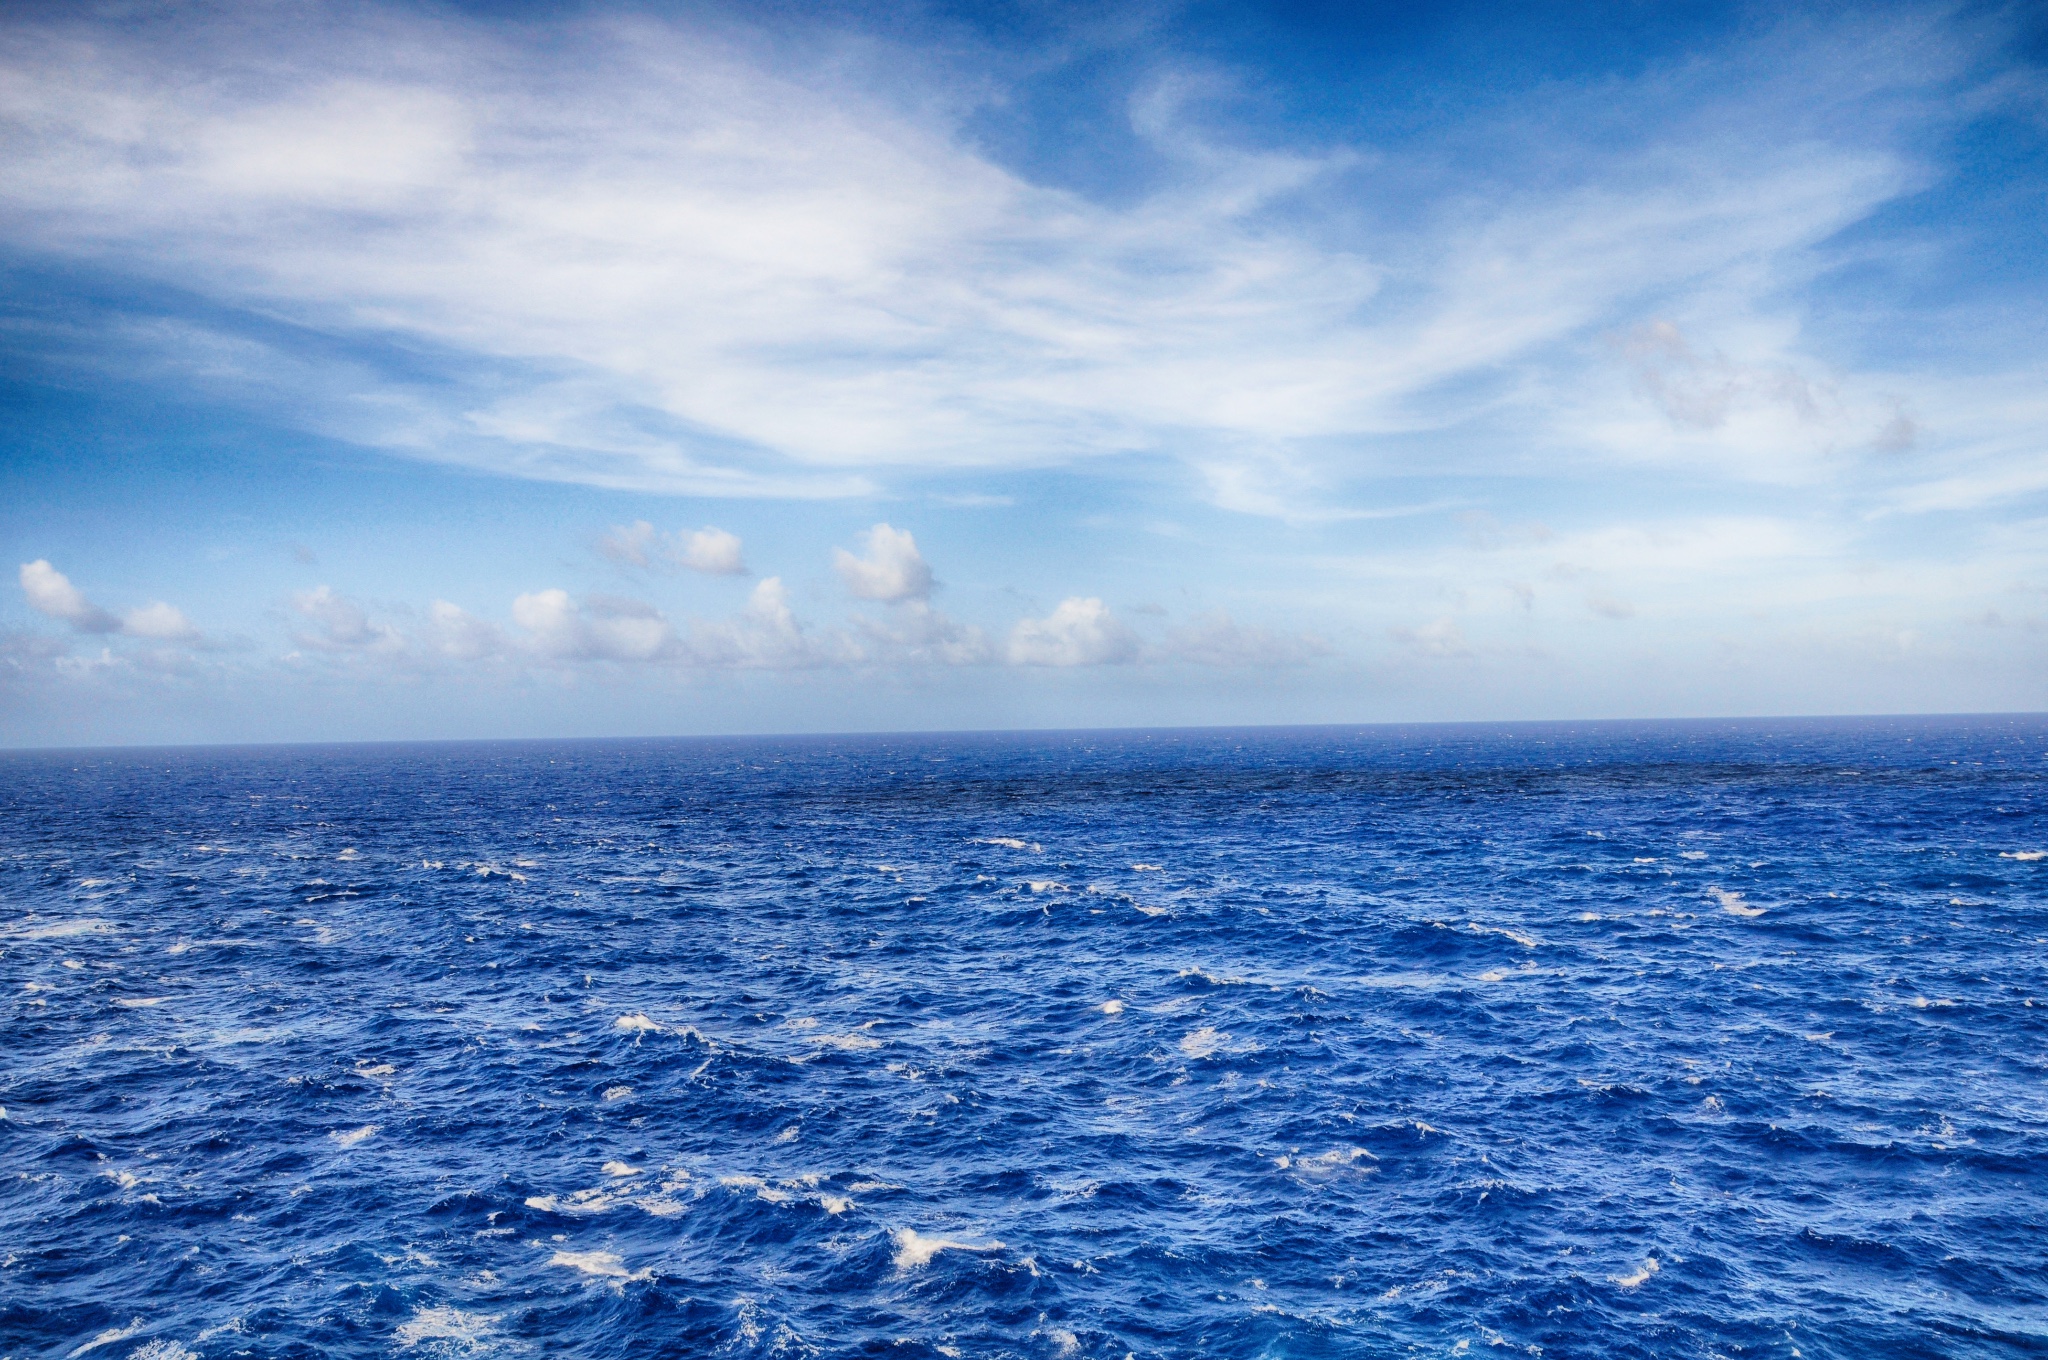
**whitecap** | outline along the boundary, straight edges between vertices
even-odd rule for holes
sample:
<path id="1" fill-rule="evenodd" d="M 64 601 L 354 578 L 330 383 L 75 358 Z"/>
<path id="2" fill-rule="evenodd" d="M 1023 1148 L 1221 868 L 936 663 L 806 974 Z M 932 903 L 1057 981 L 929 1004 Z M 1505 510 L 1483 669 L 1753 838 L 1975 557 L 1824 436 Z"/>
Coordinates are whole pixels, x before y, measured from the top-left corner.
<path id="1" fill-rule="evenodd" d="M 352 861 L 361 859 L 360 852 L 354 847 L 347 847 L 335 857 L 340 861 Z"/>
<path id="2" fill-rule="evenodd" d="M 87 1353 L 99 1347 L 130 1339 L 144 1330 L 145 1320 L 138 1315 L 125 1327 L 107 1329 L 68 1353 L 67 1360 Z"/>
<path id="3" fill-rule="evenodd" d="M 1183 1054 L 1193 1058 L 1205 1058 L 1212 1055 L 1229 1040 L 1230 1036 L 1211 1027 L 1203 1027 L 1190 1032 L 1179 1041 L 1178 1047 Z"/>
<path id="4" fill-rule="evenodd" d="M 635 1176 L 641 1174 L 639 1170 L 622 1161 L 613 1160 L 605 1162 L 600 1168 L 604 1173 L 616 1177 Z"/>
<path id="5" fill-rule="evenodd" d="M 22 941 L 36 941 L 73 938 L 79 936 L 101 933 L 109 929 L 111 923 L 99 918 L 84 918 L 46 923 L 41 925 L 25 924 L 0 931 L 0 938 Z"/>
<path id="6" fill-rule="evenodd" d="M 835 1216 L 843 1214 L 854 1207 L 854 1201 L 850 1198 L 828 1194 L 820 1194 L 819 1199 L 819 1205 L 829 1214 Z"/>
<path id="7" fill-rule="evenodd" d="M 1355 1168 L 1368 1174 L 1377 1169 L 1371 1166 L 1357 1167 L 1359 1161 L 1377 1162 L 1376 1156 L 1362 1148 L 1348 1146 L 1335 1148 L 1314 1156 L 1284 1155 L 1275 1158 L 1276 1166 L 1282 1170 L 1290 1170 L 1309 1175 L 1328 1174 Z"/>
<path id="8" fill-rule="evenodd" d="M 497 1319 L 495 1315 L 470 1313 L 446 1306 L 419 1308 L 413 1317 L 395 1330 L 394 1337 L 402 1347 L 410 1347 L 427 1340 L 448 1340 L 472 1347 L 476 1346 L 493 1327 Z"/>
<path id="9" fill-rule="evenodd" d="M 586 1274 L 625 1281 L 634 1281 L 652 1278 L 651 1266 L 631 1273 L 626 1270 L 622 1258 L 616 1253 L 604 1251 L 575 1252 L 564 1250 L 556 1250 L 550 1260 L 549 1265 L 568 1267 Z"/>
<path id="10" fill-rule="evenodd" d="M 996 846 L 1017 850 L 1028 850 L 1034 853 L 1042 853 L 1042 847 L 1035 843 L 1028 843 L 1021 838 L 1011 837 L 989 837 L 976 839 L 971 843 Z"/>
<path id="11" fill-rule="evenodd" d="M 621 1085 L 606 1088 L 602 1094 L 602 1099 L 607 1102 L 614 1102 L 632 1097 L 634 1092 L 632 1087 Z"/>
<path id="12" fill-rule="evenodd" d="M 1612 1282 L 1624 1288 L 1636 1288 L 1644 1283 L 1660 1270 L 1660 1264 L 1656 1258 L 1652 1257 L 1646 1259 L 1637 1272 L 1627 1276 L 1610 1276 Z"/>
<path id="13" fill-rule="evenodd" d="M 1135 863 L 1130 866 L 1133 872 L 1164 872 L 1164 866 L 1150 863 Z"/>
<path id="14" fill-rule="evenodd" d="M 1765 909 L 1750 906 L 1745 903 L 1743 894 L 1724 890 L 1716 886 L 1707 888 L 1707 894 L 1719 903 L 1725 912 L 1744 917 L 1754 918 L 1765 914 Z"/>
<path id="15" fill-rule="evenodd" d="M 2048 859 L 2048 851 L 2034 850 L 2029 851 L 2001 852 L 1999 857 L 2024 862 L 2031 862 Z"/>
<path id="16" fill-rule="evenodd" d="M 129 1360 L 200 1360 L 199 1354 L 178 1341 L 171 1339 L 159 1339 L 148 1342 L 130 1353 Z"/>
<path id="17" fill-rule="evenodd" d="M 894 1264 L 900 1269 L 911 1269 L 926 1266 L 939 1251 L 958 1250 L 972 1252 L 989 1252 L 1003 1249 L 1004 1243 L 995 1240 L 979 1243 L 934 1236 L 928 1237 L 906 1228 L 896 1230 L 891 1234 L 897 1248 L 892 1258 Z"/>
<path id="18" fill-rule="evenodd" d="M 147 997 L 143 998 L 120 998 L 115 1001 L 116 1006 L 124 1008 L 148 1008 L 157 1006 L 163 1003 L 167 998 L 159 997 Z"/>
<path id="19" fill-rule="evenodd" d="M 642 1033 L 659 1031 L 661 1027 L 644 1014 L 633 1014 L 619 1017 L 614 1023 L 614 1028 L 620 1031 Z"/>
<path id="20" fill-rule="evenodd" d="M 1703 860 L 1709 857 L 1706 851 L 1694 850 L 1687 850 L 1679 852 L 1679 857 L 1688 860 Z"/>
<path id="21" fill-rule="evenodd" d="M 821 1033 L 805 1035 L 807 1042 L 849 1051 L 879 1049 L 884 1042 L 863 1034 L 839 1034 Z"/>
<path id="22" fill-rule="evenodd" d="M 1054 880 L 1026 880 L 1027 884 L 1031 892 L 1035 894 L 1053 891 L 1070 891 L 1068 885 Z"/>
<path id="23" fill-rule="evenodd" d="M 371 1124 L 350 1130 L 337 1130 L 329 1134 L 329 1138 L 344 1148 L 351 1148 L 374 1136 L 379 1130 L 380 1126 Z"/>
<path id="24" fill-rule="evenodd" d="M 1106 1015 L 1114 1015 L 1121 1014 L 1125 1008 L 1124 1003 L 1121 999 L 1113 999 L 1104 1003 L 1099 1007 L 1100 1011 Z"/>

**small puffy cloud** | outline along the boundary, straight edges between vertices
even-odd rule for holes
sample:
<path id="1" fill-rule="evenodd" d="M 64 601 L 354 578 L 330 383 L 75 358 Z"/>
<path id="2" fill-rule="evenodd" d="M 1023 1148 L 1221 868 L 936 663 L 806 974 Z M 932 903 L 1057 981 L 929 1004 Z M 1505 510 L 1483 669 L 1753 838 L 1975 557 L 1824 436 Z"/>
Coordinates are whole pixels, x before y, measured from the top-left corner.
<path id="1" fill-rule="evenodd" d="M 741 668 L 797 668 L 815 666 L 848 658 L 843 647 L 822 646 L 807 636 L 790 606 L 788 589 L 778 577 L 767 577 L 754 588 L 746 607 L 731 619 L 699 626 L 693 631 L 690 650 L 697 664 Z"/>
<path id="2" fill-rule="evenodd" d="M 640 520 L 628 525 L 613 526 L 598 540 L 599 551 L 608 558 L 623 565 L 646 569 L 662 566 L 678 566 L 712 575 L 741 575 L 746 573 L 740 537 L 711 525 L 693 532 L 665 536 L 648 521 Z"/>
<path id="3" fill-rule="evenodd" d="M 1297 665 L 1331 653 L 1329 645 L 1314 634 L 1285 634 L 1238 623 L 1227 613 L 1219 611 L 1195 620 L 1193 626 L 1168 633 L 1161 651 L 1162 658 L 1218 667 Z"/>
<path id="4" fill-rule="evenodd" d="M 591 596 L 578 603 L 564 590 L 557 588 L 518 596 L 512 604 L 513 620 L 530 634 L 529 644 L 542 655 L 559 660 L 649 661 L 673 653 L 677 645 L 673 630 L 661 612 L 645 602 L 610 596 Z"/>
<path id="5" fill-rule="evenodd" d="M 1019 665 L 1072 666 L 1124 663 L 1135 660 L 1139 643 L 1130 629 L 1115 617 L 1100 598 L 1069 597 L 1043 619 L 1022 619 L 1014 626 L 1008 644 L 1008 660 Z"/>
<path id="6" fill-rule="evenodd" d="M 44 558 L 19 566 L 19 580 L 29 605 L 41 614 L 67 622 L 79 632 L 94 634 L 118 633 L 145 639 L 197 644 L 204 639 L 179 608 L 158 600 L 118 616 L 93 603 L 68 578 Z"/>
<path id="7" fill-rule="evenodd" d="M 41 614 L 70 623 L 79 632 L 102 634 L 121 631 L 121 620 L 94 604 L 45 558 L 20 565 L 19 582 L 30 606 Z"/>
<path id="8" fill-rule="evenodd" d="M 371 620 L 364 609 L 353 600 L 333 592 L 329 586 L 323 585 L 311 590 L 296 593 L 292 599 L 293 608 L 311 624 L 311 630 L 294 633 L 294 640 L 299 646 L 332 653 L 389 653 L 401 650 L 404 644 L 401 635 L 390 626 Z"/>
<path id="9" fill-rule="evenodd" d="M 742 543 L 738 536 L 717 528 L 707 527 L 690 534 L 683 544 L 678 560 L 680 564 L 690 569 L 714 575 L 740 575 L 746 572 L 742 554 Z"/>
<path id="10" fill-rule="evenodd" d="M 850 593 L 860 599 L 887 602 L 922 600 L 928 598 L 935 584 L 932 572 L 918 550 L 912 534 L 880 522 L 865 535 L 866 554 L 858 557 L 844 549 L 835 549 L 834 562 Z"/>
<path id="11" fill-rule="evenodd" d="M 496 654 L 503 649 L 504 639 L 500 630 L 494 625 L 445 600 L 437 600 L 430 606 L 426 639 L 433 648 L 441 654 L 454 660 L 475 660 Z"/>
<path id="12" fill-rule="evenodd" d="M 130 635 L 164 641 L 196 642 L 201 639 L 199 632 L 179 609 L 167 603 L 159 601 L 128 612 L 123 621 L 122 631 Z"/>

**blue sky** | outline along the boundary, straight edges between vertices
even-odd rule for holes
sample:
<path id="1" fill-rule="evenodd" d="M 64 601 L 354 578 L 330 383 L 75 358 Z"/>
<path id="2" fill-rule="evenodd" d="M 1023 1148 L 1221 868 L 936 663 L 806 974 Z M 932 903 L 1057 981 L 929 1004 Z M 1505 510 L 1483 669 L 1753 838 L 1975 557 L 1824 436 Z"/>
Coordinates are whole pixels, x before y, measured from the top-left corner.
<path id="1" fill-rule="evenodd" d="M 0 20 L 0 541 L 0 744 L 2041 709 L 2048 704 L 2048 27 L 2026 6 L 1447 5 L 335 6 L 12 6 Z"/>

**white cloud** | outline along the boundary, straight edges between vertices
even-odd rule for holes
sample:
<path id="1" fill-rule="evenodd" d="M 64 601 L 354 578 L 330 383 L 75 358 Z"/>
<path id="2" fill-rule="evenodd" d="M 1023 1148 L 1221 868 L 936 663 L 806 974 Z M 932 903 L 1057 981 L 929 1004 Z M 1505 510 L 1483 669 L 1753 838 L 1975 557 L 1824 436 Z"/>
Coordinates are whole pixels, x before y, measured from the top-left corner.
<path id="1" fill-rule="evenodd" d="M 540 656 L 563 661 L 601 660 L 643 662 L 674 656 L 678 647 L 674 631 L 658 609 L 643 602 L 613 596 L 590 596 L 579 602 L 562 589 L 556 588 L 517 596 L 511 610 L 514 622 L 529 634 L 528 645 Z"/>
<path id="2" fill-rule="evenodd" d="M 834 549 L 834 564 L 851 594 L 860 599 L 884 602 L 914 601 L 928 598 L 935 584 L 932 572 L 917 549 L 913 536 L 908 531 L 898 530 L 883 522 L 874 526 L 865 537 L 865 555 L 857 557 L 843 549 Z"/>
<path id="3" fill-rule="evenodd" d="M 1185 78 L 1168 69 L 1130 107 L 1164 178 L 1150 196 L 1112 206 L 1026 180 L 979 152 L 959 124 L 979 97 L 885 47 L 785 67 L 757 47 L 652 19 L 568 21 L 517 28 L 313 4 L 131 35 L 17 22 L 4 47 L 5 234 L 20 249 L 167 278 L 214 303 L 460 356 L 488 379 L 415 383 L 262 350 L 262 342 L 162 337 L 163 353 L 205 353 L 254 393 L 283 391 L 320 429 L 403 452 L 532 476 L 717 494 L 855 494 L 894 469 L 1035 466 L 1139 449 L 1187 458 L 1222 503 L 1268 513 L 1320 508 L 1372 436 L 1444 429 L 1484 414 L 1576 340 L 1640 317 L 1661 299 L 1709 294 L 1759 309 L 1801 273 L 1803 252 L 1918 183 L 1896 131 L 1914 96 L 1967 63 L 1912 15 L 1787 33 L 1590 97 L 1561 84 L 1468 138 L 1555 144 L 1577 171 L 1422 194 L 1408 226 L 1382 225 L 1359 208 L 1429 182 L 1431 148 L 1248 152 L 1204 136 Z M 1672 408 L 1713 416 L 1713 384 L 1672 380 Z M 899 98 L 911 69 L 932 98 Z"/>
<path id="4" fill-rule="evenodd" d="M 394 654 L 404 649 L 404 639 L 396 629 L 387 624 L 371 620 L 361 605 L 324 585 L 297 593 L 292 598 L 293 609 L 313 625 L 313 630 L 294 633 L 293 640 L 299 646 L 330 653 Z"/>
<path id="5" fill-rule="evenodd" d="M 202 640 L 199 631 L 177 607 L 158 601 L 131 611 L 124 617 L 121 630 L 129 635 L 163 641 L 196 642 Z"/>
<path id="6" fill-rule="evenodd" d="M 497 626 L 472 614 L 445 600 L 435 600 L 430 607 L 427 640 L 436 652 L 453 660 L 472 661 L 500 654 L 505 648 L 504 634 Z"/>
<path id="7" fill-rule="evenodd" d="M 64 574 L 56 570 L 46 558 L 20 565 L 18 576 L 22 590 L 32 608 L 46 616 L 67 622 L 79 632 L 90 634 L 118 633 L 149 640 L 201 644 L 206 639 L 178 608 L 159 600 L 117 616 L 91 602 Z"/>
<path id="8" fill-rule="evenodd" d="M 806 632 L 789 605 L 789 592 L 778 577 L 767 577 L 756 585 L 745 608 L 731 619 L 694 626 L 689 639 L 689 655 L 698 665 L 746 669 L 801 669 L 859 658 L 842 638 L 813 639 Z"/>
<path id="9" fill-rule="evenodd" d="M 68 622 L 80 632 L 105 634 L 119 631 L 122 623 L 115 616 L 95 605 L 45 558 L 20 565 L 18 574 L 21 587 L 31 607 L 46 616 Z"/>
<path id="10" fill-rule="evenodd" d="M 642 569 L 670 564 L 713 575 L 746 575 L 741 538 L 727 531 L 709 526 L 693 532 L 679 532 L 672 538 L 662 535 L 650 522 L 643 520 L 611 527 L 599 540 L 599 551 L 614 561 Z"/>
<path id="11" fill-rule="evenodd" d="M 1045 618 L 1019 620 L 1012 630 L 1006 654 L 1013 664 L 1066 667 L 1124 663 L 1135 660 L 1140 649 L 1135 634 L 1115 617 L 1099 597 L 1071 597 L 1064 600 Z"/>

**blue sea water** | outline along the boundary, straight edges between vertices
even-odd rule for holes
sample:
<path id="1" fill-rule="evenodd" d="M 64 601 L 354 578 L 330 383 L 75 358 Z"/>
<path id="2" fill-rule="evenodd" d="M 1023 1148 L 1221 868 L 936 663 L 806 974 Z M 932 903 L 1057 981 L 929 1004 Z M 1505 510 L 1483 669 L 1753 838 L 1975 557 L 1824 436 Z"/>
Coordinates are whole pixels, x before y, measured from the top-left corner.
<path id="1" fill-rule="evenodd" d="M 1303 1357 L 1515 1354 L 1560 1357 L 2010 1356 L 2048 1352 L 2048 720 L 2034 717 L 19 753 L 0 757 L 0 983 L 8 1007 L 0 1122 L 0 1356 L 156 1360 L 245 1356 Z"/>

